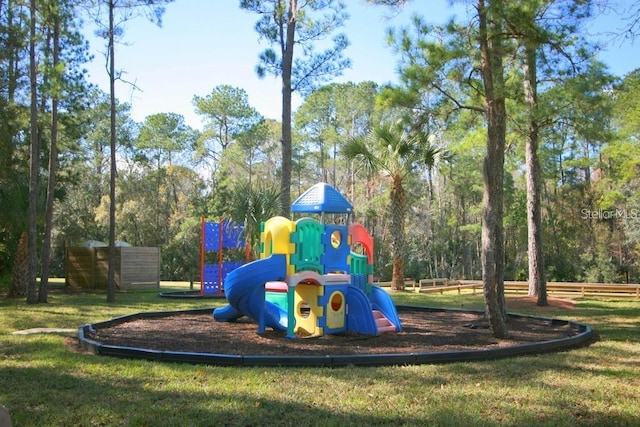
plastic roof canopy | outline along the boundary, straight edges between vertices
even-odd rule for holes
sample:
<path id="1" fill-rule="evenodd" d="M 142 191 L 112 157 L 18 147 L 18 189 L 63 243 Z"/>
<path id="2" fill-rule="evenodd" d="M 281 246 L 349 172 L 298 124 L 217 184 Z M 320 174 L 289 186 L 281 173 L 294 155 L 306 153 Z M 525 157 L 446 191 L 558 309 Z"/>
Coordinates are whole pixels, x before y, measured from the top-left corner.
<path id="1" fill-rule="evenodd" d="M 314 185 L 298 197 L 291 205 L 291 211 L 299 213 L 350 213 L 354 210 L 352 204 L 338 191 L 333 187 L 326 183 L 319 183 Z"/>

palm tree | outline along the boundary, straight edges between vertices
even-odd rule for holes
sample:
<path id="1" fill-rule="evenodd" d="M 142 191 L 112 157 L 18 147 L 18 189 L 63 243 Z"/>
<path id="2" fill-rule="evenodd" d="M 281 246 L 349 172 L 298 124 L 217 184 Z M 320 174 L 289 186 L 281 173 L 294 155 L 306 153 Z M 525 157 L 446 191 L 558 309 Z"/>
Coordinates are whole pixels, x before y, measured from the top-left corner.
<path id="1" fill-rule="evenodd" d="M 391 224 L 390 228 L 393 265 L 392 276 L 392 290 L 404 290 L 404 260 L 405 238 L 405 222 L 407 210 L 406 194 L 403 184 L 406 178 L 417 170 L 421 165 L 425 165 L 431 170 L 437 160 L 440 150 L 432 145 L 429 139 L 421 134 L 409 133 L 398 127 L 378 125 L 365 136 L 352 139 L 343 146 L 342 153 L 346 159 L 360 161 L 363 167 L 370 172 L 384 175 L 391 181 L 390 202 Z"/>
<path id="2" fill-rule="evenodd" d="M 280 210 L 280 191 L 276 186 L 264 183 L 254 188 L 250 182 L 241 182 L 232 189 L 232 197 L 231 197 L 225 213 L 234 221 L 243 223 L 245 227 L 245 235 L 247 243 L 252 250 L 252 257 L 256 258 L 259 252 L 260 232 L 260 224 L 270 218 L 279 214 Z"/>

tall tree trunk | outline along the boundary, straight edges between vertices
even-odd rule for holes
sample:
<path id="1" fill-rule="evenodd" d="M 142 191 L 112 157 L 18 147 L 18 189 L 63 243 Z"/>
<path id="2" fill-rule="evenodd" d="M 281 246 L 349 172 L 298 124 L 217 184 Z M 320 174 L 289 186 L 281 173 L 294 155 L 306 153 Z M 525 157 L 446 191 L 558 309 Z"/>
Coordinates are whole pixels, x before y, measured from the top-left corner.
<path id="1" fill-rule="evenodd" d="M 48 170 L 48 178 L 45 215 L 44 233 L 41 260 L 42 271 L 38 297 L 39 302 L 44 303 L 48 302 L 49 273 L 50 261 L 54 194 L 56 182 L 57 160 L 58 118 L 58 93 L 54 92 L 52 96 L 51 137 Z M 53 47 L 53 78 L 56 83 L 58 79 L 57 68 L 59 61 L 59 44 L 60 22 L 58 11 L 54 10 Z M 53 87 L 59 86 L 54 83 Z"/>
<path id="2" fill-rule="evenodd" d="M 109 237 L 108 260 L 107 291 L 107 302 L 111 303 L 115 302 L 115 230 L 115 217 L 116 201 L 115 190 L 117 169 L 116 168 L 116 108 L 115 85 L 115 50 L 114 17 L 115 7 L 114 0 L 109 0 L 109 39 L 108 43 L 110 91 L 110 184 L 109 199 L 110 203 L 109 212 Z"/>
<path id="3" fill-rule="evenodd" d="M 37 303 L 37 229 L 37 200 L 39 169 L 40 144 L 38 126 L 37 86 L 36 41 L 36 0 L 30 0 L 30 40 L 29 44 L 30 80 L 30 90 L 31 94 L 30 103 L 30 172 L 28 202 L 28 271 L 27 294 L 27 303 Z"/>
<path id="4" fill-rule="evenodd" d="M 485 6 L 485 0 L 478 0 L 479 32 L 482 77 L 485 89 L 486 114 L 488 131 L 487 136 L 487 149 L 483 166 L 484 191 L 483 196 L 482 255 L 483 284 L 486 312 L 493 333 L 496 338 L 505 338 L 507 334 L 504 294 L 504 260 L 503 199 L 504 154 L 506 135 L 506 117 L 505 94 L 502 56 L 503 52 L 501 24 L 502 18 L 500 12 L 504 6 L 500 0 L 491 1 L 489 6 Z"/>
<path id="5" fill-rule="evenodd" d="M 392 276 L 392 290 L 404 290 L 404 260 L 405 236 L 406 197 L 400 178 L 394 176 L 393 181 L 390 200 L 391 206 L 391 248 L 393 261 Z"/>
<path id="6" fill-rule="evenodd" d="M 28 240 L 27 233 L 23 232 L 18 243 L 14 259 L 12 274 L 12 281 L 9 288 L 8 297 L 25 297 L 27 292 L 29 275 L 28 256 Z"/>
<path id="7" fill-rule="evenodd" d="M 544 276 L 544 269 L 541 210 L 541 168 L 538 153 L 539 134 L 537 88 L 537 55 L 535 46 L 525 44 L 525 61 L 523 65 L 524 79 L 524 90 L 525 100 L 528 106 L 528 113 L 529 119 L 525 150 L 526 164 L 527 208 L 528 246 L 529 296 L 537 296 L 537 306 L 547 306 L 547 297 L 546 282 Z"/>
<path id="8" fill-rule="evenodd" d="M 10 105 L 14 103 L 15 99 L 15 95 L 18 87 L 18 82 L 21 76 L 19 70 L 19 64 L 23 47 L 22 42 L 16 34 L 16 32 L 10 30 L 6 36 L 6 43 L 9 49 L 7 53 L 8 57 L 7 76 L 7 100 Z M 18 7 L 14 6 L 13 1 L 9 1 L 7 6 L 6 15 L 7 28 L 10 29 L 16 25 L 15 19 L 16 12 L 19 10 Z"/>
<path id="9" fill-rule="evenodd" d="M 293 56 L 295 37 L 295 29 L 297 21 L 297 0 L 289 0 L 289 8 L 287 19 L 286 38 L 282 47 L 282 111 L 282 155 L 281 188 L 280 198 L 281 208 L 281 212 L 283 216 L 289 216 L 291 200 L 292 149 L 292 79 Z"/>

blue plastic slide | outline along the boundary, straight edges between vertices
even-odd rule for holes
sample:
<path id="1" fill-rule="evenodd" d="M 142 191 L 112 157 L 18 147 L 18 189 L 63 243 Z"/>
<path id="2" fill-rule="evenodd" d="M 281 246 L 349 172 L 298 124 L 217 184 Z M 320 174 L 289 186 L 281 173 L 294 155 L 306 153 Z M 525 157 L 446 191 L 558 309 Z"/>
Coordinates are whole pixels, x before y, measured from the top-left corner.
<path id="1" fill-rule="evenodd" d="M 392 324 L 395 325 L 397 332 L 401 332 L 403 328 L 394 303 L 390 295 L 385 290 L 378 286 L 372 284 L 371 288 L 371 292 L 369 296 L 373 309 L 381 311 Z"/>
<path id="2" fill-rule="evenodd" d="M 350 331 L 370 335 L 378 335 L 380 331 L 374 315 L 374 311 L 379 311 L 395 328 L 396 333 L 402 330 L 401 323 L 394 302 L 388 293 L 378 286 L 372 285 L 369 297 L 361 289 L 354 287 L 350 287 L 346 298 L 349 309 L 348 324 L 347 329 Z"/>
<path id="3" fill-rule="evenodd" d="M 258 322 L 259 333 L 264 332 L 267 326 L 279 330 L 286 331 L 288 320 L 287 313 L 275 304 L 265 300 L 264 284 L 268 281 L 277 281 L 284 280 L 286 272 L 286 256 L 275 254 L 267 258 L 257 260 L 242 266 L 234 270 L 227 275 L 224 282 L 225 295 L 229 303 L 228 306 L 214 309 L 213 316 L 217 321 L 233 321 L 243 316 L 247 316 Z"/>
<path id="4" fill-rule="evenodd" d="M 347 330 L 358 333 L 368 335 L 378 335 L 375 319 L 372 312 L 370 299 L 367 296 L 361 289 L 352 286 L 348 288 L 346 298 L 346 303 L 349 309 L 349 313 L 347 317 Z"/>

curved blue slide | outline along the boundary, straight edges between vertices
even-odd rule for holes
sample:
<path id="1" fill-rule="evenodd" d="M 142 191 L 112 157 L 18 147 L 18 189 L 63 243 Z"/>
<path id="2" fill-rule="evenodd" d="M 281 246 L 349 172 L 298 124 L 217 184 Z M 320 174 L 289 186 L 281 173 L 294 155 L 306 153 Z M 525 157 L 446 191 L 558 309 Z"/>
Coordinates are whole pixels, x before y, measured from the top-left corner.
<path id="1" fill-rule="evenodd" d="M 243 316 L 247 316 L 258 322 L 259 333 L 264 332 L 267 326 L 277 330 L 287 330 L 288 317 L 286 312 L 277 305 L 265 300 L 264 284 L 268 281 L 277 281 L 285 279 L 286 271 L 286 255 L 274 254 L 267 258 L 260 259 L 244 265 L 234 270 L 227 275 L 224 282 L 225 295 L 229 303 L 227 306 L 214 309 L 213 316 L 217 321 L 233 321 Z"/>
<path id="2" fill-rule="evenodd" d="M 390 295 L 385 290 L 378 286 L 372 284 L 369 298 L 372 304 L 372 309 L 381 311 L 393 325 L 395 325 L 397 332 L 402 332 L 402 327 L 401 322 L 394 303 Z"/>
<path id="3" fill-rule="evenodd" d="M 390 323 L 394 325 L 396 332 L 400 332 L 402 327 L 394 302 L 388 293 L 378 286 L 372 285 L 369 297 L 361 289 L 353 287 L 349 287 L 347 295 L 347 304 L 349 307 L 349 312 L 347 330 L 369 335 L 378 335 L 380 332 L 373 313 L 376 310 L 382 313 Z"/>

